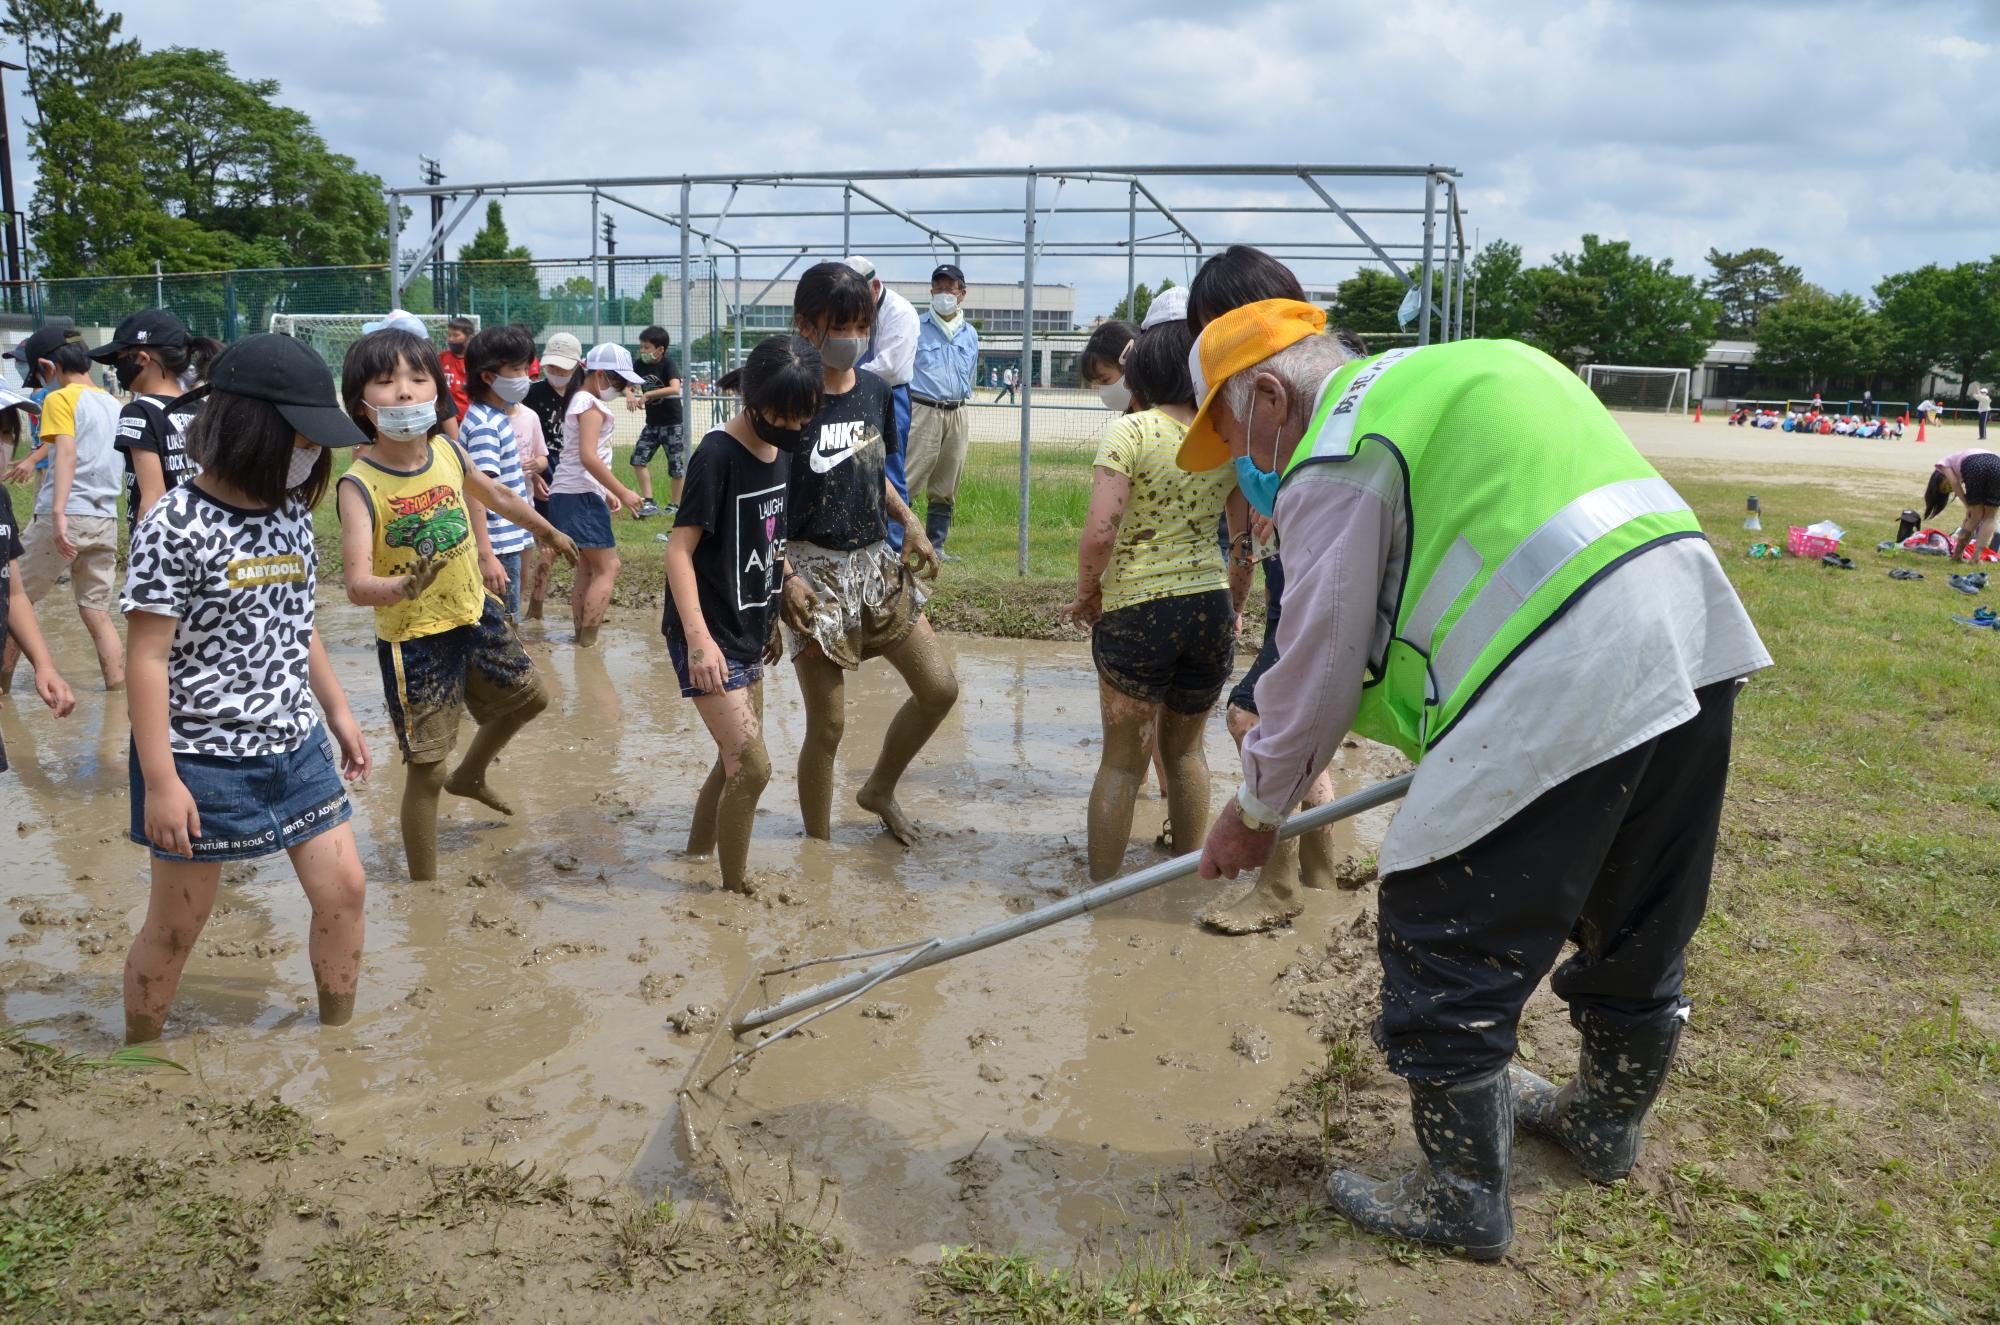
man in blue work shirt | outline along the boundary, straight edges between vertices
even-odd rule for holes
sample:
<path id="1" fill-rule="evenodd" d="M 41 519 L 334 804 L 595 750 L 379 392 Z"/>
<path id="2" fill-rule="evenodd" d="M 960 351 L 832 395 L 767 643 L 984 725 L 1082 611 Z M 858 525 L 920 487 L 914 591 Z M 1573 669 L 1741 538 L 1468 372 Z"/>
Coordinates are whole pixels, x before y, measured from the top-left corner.
<path id="1" fill-rule="evenodd" d="M 925 527 L 931 545 L 945 562 L 959 559 L 943 552 L 952 521 L 952 505 L 962 476 L 969 439 L 969 419 L 963 407 L 971 395 L 979 352 L 978 332 L 964 316 L 962 304 L 967 288 L 963 272 L 953 264 L 942 264 L 932 272 L 930 306 L 921 319 L 910 391 L 912 405 L 906 475 L 911 500 L 920 492 L 927 495 Z"/>

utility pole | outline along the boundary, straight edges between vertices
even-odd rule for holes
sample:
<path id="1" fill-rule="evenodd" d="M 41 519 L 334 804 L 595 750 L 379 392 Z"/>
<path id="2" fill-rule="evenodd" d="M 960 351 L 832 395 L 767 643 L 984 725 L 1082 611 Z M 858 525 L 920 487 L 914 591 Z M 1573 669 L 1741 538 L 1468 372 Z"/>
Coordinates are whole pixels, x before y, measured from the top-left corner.
<path id="1" fill-rule="evenodd" d="M 606 296 L 618 310 L 617 320 L 619 327 L 618 340 L 622 343 L 624 339 L 624 322 L 622 305 L 618 303 L 615 282 L 616 225 L 614 216 L 607 213 L 602 218 L 602 234 L 606 256 Z"/>
<path id="2" fill-rule="evenodd" d="M 442 311 L 453 311 L 445 307 L 444 268 L 444 249 L 441 243 L 433 258 L 433 307 Z M 439 162 L 432 158 L 420 157 L 420 169 L 425 183 L 432 186 L 440 185 L 445 178 Z M 430 198 L 430 233 L 434 235 L 442 224 L 446 201 L 444 195 L 432 194 Z"/>
<path id="3" fill-rule="evenodd" d="M 5 238 L 5 277 L 7 284 L 6 307 L 11 311 L 17 311 L 17 302 L 23 278 L 21 229 L 24 222 L 17 209 L 11 151 L 10 118 L 6 109 L 4 73 L 0 72 L 0 208 L 4 208 L 6 233 Z M 0 59 L 0 70 L 25 72 L 26 66 Z"/>

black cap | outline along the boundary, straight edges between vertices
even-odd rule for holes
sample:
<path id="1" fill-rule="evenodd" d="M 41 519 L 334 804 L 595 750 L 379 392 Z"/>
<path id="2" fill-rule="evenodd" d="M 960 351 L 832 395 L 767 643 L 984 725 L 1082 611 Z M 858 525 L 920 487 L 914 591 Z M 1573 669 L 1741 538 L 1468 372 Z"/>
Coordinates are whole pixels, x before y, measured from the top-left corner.
<path id="1" fill-rule="evenodd" d="M 164 308 L 152 308 L 128 315 L 118 326 L 111 340 L 90 355 L 97 362 L 114 362 L 119 355 L 128 351 L 156 346 L 185 347 L 191 341 L 186 327 L 174 314 Z"/>
<path id="2" fill-rule="evenodd" d="M 961 285 L 967 284 L 964 274 L 958 266 L 946 262 L 936 267 L 932 273 L 930 278 L 933 283 L 942 278 L 951 280 Z"/>
<path id="3" fill-rule="evenodd" d="M 334 449 L 367 444 L 368 439 L 338 404 L 332 375 L 318 354 L 302 342 L 281 333 L 263 333 L 251 335 L 221 351 L 210 365 L 206 391 L 239 395 L 268 402 L 301 434 L 318 445 Z"/>
<path id="4" fill-rule="evenodd" d="M 80 335 L 68 320 L 57 320 L 36 330 L 7 352 L 8 356 L 31 368 L 36 360 L 48 358 L 56 348 L 74 336 L 80 341 Z"/>

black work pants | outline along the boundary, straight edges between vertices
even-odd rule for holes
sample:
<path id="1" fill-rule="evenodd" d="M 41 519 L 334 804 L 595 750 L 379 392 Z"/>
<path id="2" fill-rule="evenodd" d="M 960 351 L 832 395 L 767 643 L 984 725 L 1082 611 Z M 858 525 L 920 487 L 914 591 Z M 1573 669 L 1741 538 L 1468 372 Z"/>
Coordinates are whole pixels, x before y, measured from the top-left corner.
<path id="1" fill-rule="evenodd" d="M 1701 710 L 1685 723 L 1554 787 L 1463 852 L 1384 879 L 1379 896 L 1379 952 L 1384 976 L 1375 1038 L 1397 1075 L 1435 1085 L 1475 1080 L 1503 1067 L 1515 1053 L 1518 1016 L 1532 991 L 1572 940 L 1577 949 L 1555 972 L 1551 988 L 1570 1005 L 1571 1022 L 1613 1026 L 1656 1023 L 1684 1014 L 1685 949 L 1705 912 L 1730 754 L 1734 702 L 1740 683 L 1732 680 L 1697 691 Z"/>

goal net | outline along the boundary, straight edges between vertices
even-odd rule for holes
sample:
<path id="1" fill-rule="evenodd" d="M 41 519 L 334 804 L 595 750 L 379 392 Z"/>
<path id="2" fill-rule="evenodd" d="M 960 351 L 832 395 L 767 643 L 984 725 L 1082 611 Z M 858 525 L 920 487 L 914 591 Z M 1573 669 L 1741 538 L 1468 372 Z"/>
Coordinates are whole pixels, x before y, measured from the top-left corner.
<path id="1" fill-rule="evenodd" d="M 1620 410 L 1687 413 L 1689 406 L 1691 369 L 1597 364 L 1584 365 L 1583 376 L 1586 384 L 1607 408 Z"/>
<path id="2" fill-rule="evenodd" d="M 281 314 L 271 314 L 269 330 L 274 333 L 286 334 L 305 342 L 318 352 L 338 380 L 348 347 L 364 334 L 363 327 L 384 317 L 385 313 L 363 314 Z M 446 341 L 446 331 L 450 315 L 415 315 L 425 326 L 433 343 L 441 349 Z M 480 319 L 474 315 L 469 319 L 478 327 Z"/>

